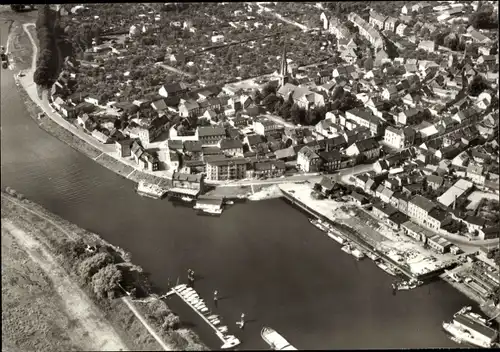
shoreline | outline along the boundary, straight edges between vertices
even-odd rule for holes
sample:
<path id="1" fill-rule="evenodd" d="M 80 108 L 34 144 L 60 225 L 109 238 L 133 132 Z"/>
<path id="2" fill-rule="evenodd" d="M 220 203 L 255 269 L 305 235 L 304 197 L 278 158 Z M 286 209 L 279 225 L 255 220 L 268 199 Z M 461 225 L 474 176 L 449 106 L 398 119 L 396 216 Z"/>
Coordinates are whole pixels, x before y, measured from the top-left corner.
<path id="1" fill-rule="evenodd" d="M 112 152 L 107 152 L 104 148 L 112 148 L 111 144 L 102 145 L 98 149 L 99 142 L 95 141 L 91 143 L 83 138 L 77 133 L 78 127 L 72 124 L 57 113 L 53 113 L 46 110 L 42 105 L 42 101 L 36 101 L 30 94 L 28 85 L 35 84 L 30 79 L 33 75 L 36 63 L 36 56 L 38 52 L 38 47 L 30 30 L 35 28 L 35 23 L 25 23 L 21 25 L 24 34 L 28 36 L 32 47 L 31 58 L 32 62 L 31 67 L 23 70 L 13 70 L 15 83 L 22 98 L 32 119 L 39 127 L 52 136 L 60 140 L 68 145 L 72 148 L 113 172 L 123 177 L 136 183 L 142 180 L 146 182 L 158 185 L 165 188 L 169 188 L 171 184 L 171 176 L 167 175 L 161 176 L 141 170 L 134 166 L 130 165 L 127 161 L 115 156 Z M 218 188 L 226 188 L 233 181 L 220 183 L 218 182 L 213 183 L 207 182 L 207 185 L 215 187 L 216 194 Z M 275 198 L 278 196 L 269 194 L 269 196 L 262 195 L 250 199 L 256 201 Z M 242 193 L 236 190 L 234 186 L 230 186 L 235 190 L 226 196 L 237 196 Z M 255 187 L 269 188 L 274 189 L 277 184 L 261 185 Z M 64 126 L 62 122 L 52 116 L 52 114 L 58 114 L 68 126 Z M 45 113 L 44 119 L 38 119 L 38 113 Z M 25 75 L 22 79 L 17 76 L 22 71 Z M 9 33 L 9 38 L 13 35 L 12 30 Z M 245 194 L 246 198 L 252 194 Z"/>
<path id="2" fill-rule="evenodd" d="M 487 317 L 491 318 L 495 317 L 495 320 L 500 324 L 500 317 L 499 315 L 500 309 L 491 307 L 490 301 L 487 301 L 476 295 L 472 294 L 470 290 L 462 283 L 456 283 L 451 280 L 443 273 L 434 276 L 431 280 L 439 278 L 441 280 L 446 282 L 462 294 L 477 304 L 480 309 Z M 357 235 L 357 230 L 345 224 L 340 224 L 343 226 L 338 226 L 339 224 L 334 224 L 335 230 L 341 233 L 343 237 L 361 247 L 363 248 L 366 246 L 359 241 L 364 242 L 362 238 Z M 306 204 L 305 208 L 296 197 L 285 190 L 281 189 L 283 199 L 292 206 L 300 210 L 305 212 L 315 218 L 322 220 L 324 220 L 325 216 L 318 217 L 314 210 L 310 209 Z M 377 247 L 370 249 L 378 256 L 382 258 L 387 262 L 388 258 L 391 265 L 394 265 L 393 261 L 384 254 L 379 251 Z M 347 234 L 341 228 L 347 228 L 348 232 L 352 232 L 352 234 Z M 396 266 L 401 272 L 400 265 Z M 411 276 L 405 273 L 406 276 L 411 277 Z M 331 223 L 329 219 L 327 223 Z"/>
<path id="3" fill-rule="evenodd" d="M 162 350 L 182 350 L 186 348 L 194 348 L 198 350 L 209 350 L 206 346 L 193 331 L 185 327 L 178 317 L 174 327 L 165 328 L 163 322 L 169 316 L 177 317 L 164 300 L 154 290 L 154 284 L 145 277 L 143 269 L 132 262 L 131 254 L 120 247 L 107 242 L 97 234 L 84 229 L 52 213 L 40 205 L 26 198 L 21 194 L 8 187 L 2 191 L 2 218 L 12 216 L 25 217 L 24 222 L 36 229 L 40 223 L 45 231 L 51 228 L 50 234 L 46 232 L 44 238 L 35 237 L 45 249 L 55 257 L 60 266 L 69 276 L 73 278 L 75 283 L 102 312 L 106 317 L 122 331 L 122 336 L 126 336 L 131 324 L 130 319 L 137 319 L 136 324 L 140 321 L 148 332 L 147 337 L 157 341 Z M 143 292 L 141 297 L 129 293 L 112 300 L 98 299 L 93 292 L 90 284 L 84 282 L 78 275 L 78 266 L 82 262 L 72 256 L 69 260 L 67 254 L 69 245 L 74 244 L 82 243 L 110 250 L 119 258 L 117 266 L 134 273 L 132 283 L 122 282 L 126 287 L 132 286 Z M 130 345 L 134 345 L 134 339 L 122 337 Z M 67 236 L 54 236 L 58 232 Z M 34 223 L 33 219 L 42 220 Z M 126 292 L 122 286 L 121 290 Z M 27 219 L 26 214 L 31 218 Z"/>

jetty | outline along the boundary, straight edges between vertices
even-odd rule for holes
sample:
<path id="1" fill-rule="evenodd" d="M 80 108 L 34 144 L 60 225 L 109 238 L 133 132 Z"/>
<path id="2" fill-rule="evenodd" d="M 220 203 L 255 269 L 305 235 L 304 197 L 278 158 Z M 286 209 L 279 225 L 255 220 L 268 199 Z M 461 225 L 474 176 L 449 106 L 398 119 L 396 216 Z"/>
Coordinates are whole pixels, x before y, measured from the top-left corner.
<path id="1" fill-rule="evenodd" d="M 185 284 L 181 284 L 172 288 L 166 295 L 169 296 L 175 294 L 179 297 L 203 319 L 215 332 L 217 336 L 221 341 L 222 343 L 221 349 L 227 349 L 235 347 L 241 344 L 240 340 L 233 335 L 228 335 L 228 330 L 227 326 L 221 326 L 221 321 L 219 316 L 214 314 L 209 310 L 204 301 L 193 288 L 189 287 Z"/>

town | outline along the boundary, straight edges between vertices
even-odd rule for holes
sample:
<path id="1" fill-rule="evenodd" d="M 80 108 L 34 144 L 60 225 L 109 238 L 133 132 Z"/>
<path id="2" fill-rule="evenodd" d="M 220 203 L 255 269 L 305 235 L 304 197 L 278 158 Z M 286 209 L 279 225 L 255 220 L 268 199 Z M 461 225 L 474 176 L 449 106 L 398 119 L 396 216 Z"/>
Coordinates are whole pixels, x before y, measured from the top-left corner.
<path id="1" fill-rule="evenodd" d="M 491 1 L 460 1 L 414 2 L 364 5 L 360 3 L 275 3 L 134 4 L 125 10 L 112 4 L 76 5 L 61 9 L 61 27 L 69 38 L 75 38 L 74 54 L 66 57 L 63 68 L 49 95 L 53 111 L 70 123 L 81 133 L 89 134 L 112 157 L 143 172 L 170 180 L 169 195 L 192 202 L 199 198 L 196 207 L 218 215 L 224 201 L 203 195 L 208 186 L 257 180 L 278 184 L 285 198 L 314 215 L 311 222 L 345 245 L 348 252 L 363 252 L 396 277 L 399 273 L 419 282 L 438 275 L 481 304 L 491 321 L 500 315 L 499 185 L 498 32 L 498 3 Z M 473 335 L 465 338 L 452 331 L 453 338 L 488 347 L 499 341 L 497 331 L 461 312 L 455 323 Z M 140 183 L 139 192 L 163 193 L 152 185 Z M 299 182 L 283 182 L 297 175 L 305 177 Z"/>

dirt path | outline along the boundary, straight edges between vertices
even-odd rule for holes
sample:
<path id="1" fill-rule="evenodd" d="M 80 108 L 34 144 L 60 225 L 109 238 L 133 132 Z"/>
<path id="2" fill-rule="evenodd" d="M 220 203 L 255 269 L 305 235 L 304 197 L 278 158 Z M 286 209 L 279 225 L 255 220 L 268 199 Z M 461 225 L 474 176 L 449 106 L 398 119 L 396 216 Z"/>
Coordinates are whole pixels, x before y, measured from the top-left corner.
<path id="1" fill-rule="evenodd" d="M 34 239 L 25 232 L 17 227 L 10 220 L 3 220 L 2 227 L 9 232 L 30 257 L 47 275 L 51 280 L 67 311 L 68 315 L 73 316 L 79 327 L 74 331 L 78 332 L 74 338 L 81 341 L 81 346 L 87 346 L 89 350 L 102 351 L 124 351 L 128 350 L 116 332 L 109 324 L 106 319 L 85 294 L 71 279 L 39 242 Z"/>

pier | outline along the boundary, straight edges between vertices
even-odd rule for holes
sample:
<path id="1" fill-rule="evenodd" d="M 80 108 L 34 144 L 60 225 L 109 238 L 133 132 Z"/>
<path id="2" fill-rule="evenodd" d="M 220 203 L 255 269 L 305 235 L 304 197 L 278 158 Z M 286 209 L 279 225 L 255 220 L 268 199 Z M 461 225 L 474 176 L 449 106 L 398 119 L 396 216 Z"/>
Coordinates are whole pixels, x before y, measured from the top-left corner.
<path id="1" fill-rule="evenodd" d="M 334 221 L 305 204 L 288 191 L 284 190 L 280 187 L 284 198 L 293 205 L 297 207 L 318 219 L 329 224 L 334 230 L 336 232 L 346 238 L 360 248 L 366 253 L 370 253 L 375 254 L 388 263 L 396 268 L 405 276 L 409 279 L 424 281 L 428 280 L 437 276 L 443 272 L 444 268 L 421 275 L 417 275 L 411 272 L 409 268 L 393 260 L 383 253 L 377 251 L 374 247 L 359 236 L 355 230 L 343 224 Z"/>
<path id="2" fill-rule="evenodd" d="M 218 316 L 215 318 L 211 318 L 212 314 L 205 305 L 203 300 L 199 298 L 195 290 L 188 287 L 184 284 L 174 286 L 165 296 L 169 296 L 175 293 L 180 298 L 202 318 L 214 331 L 223 344 L 222 343 L 221 349 L 228 349 L 240 345 L 240 340 L 233 335 L 226 335 L 227 327 L 223 326 L 218 328 L 217 327 L 221 322 Z M 194 295 L 196 298 L 192 299 Z"/>

